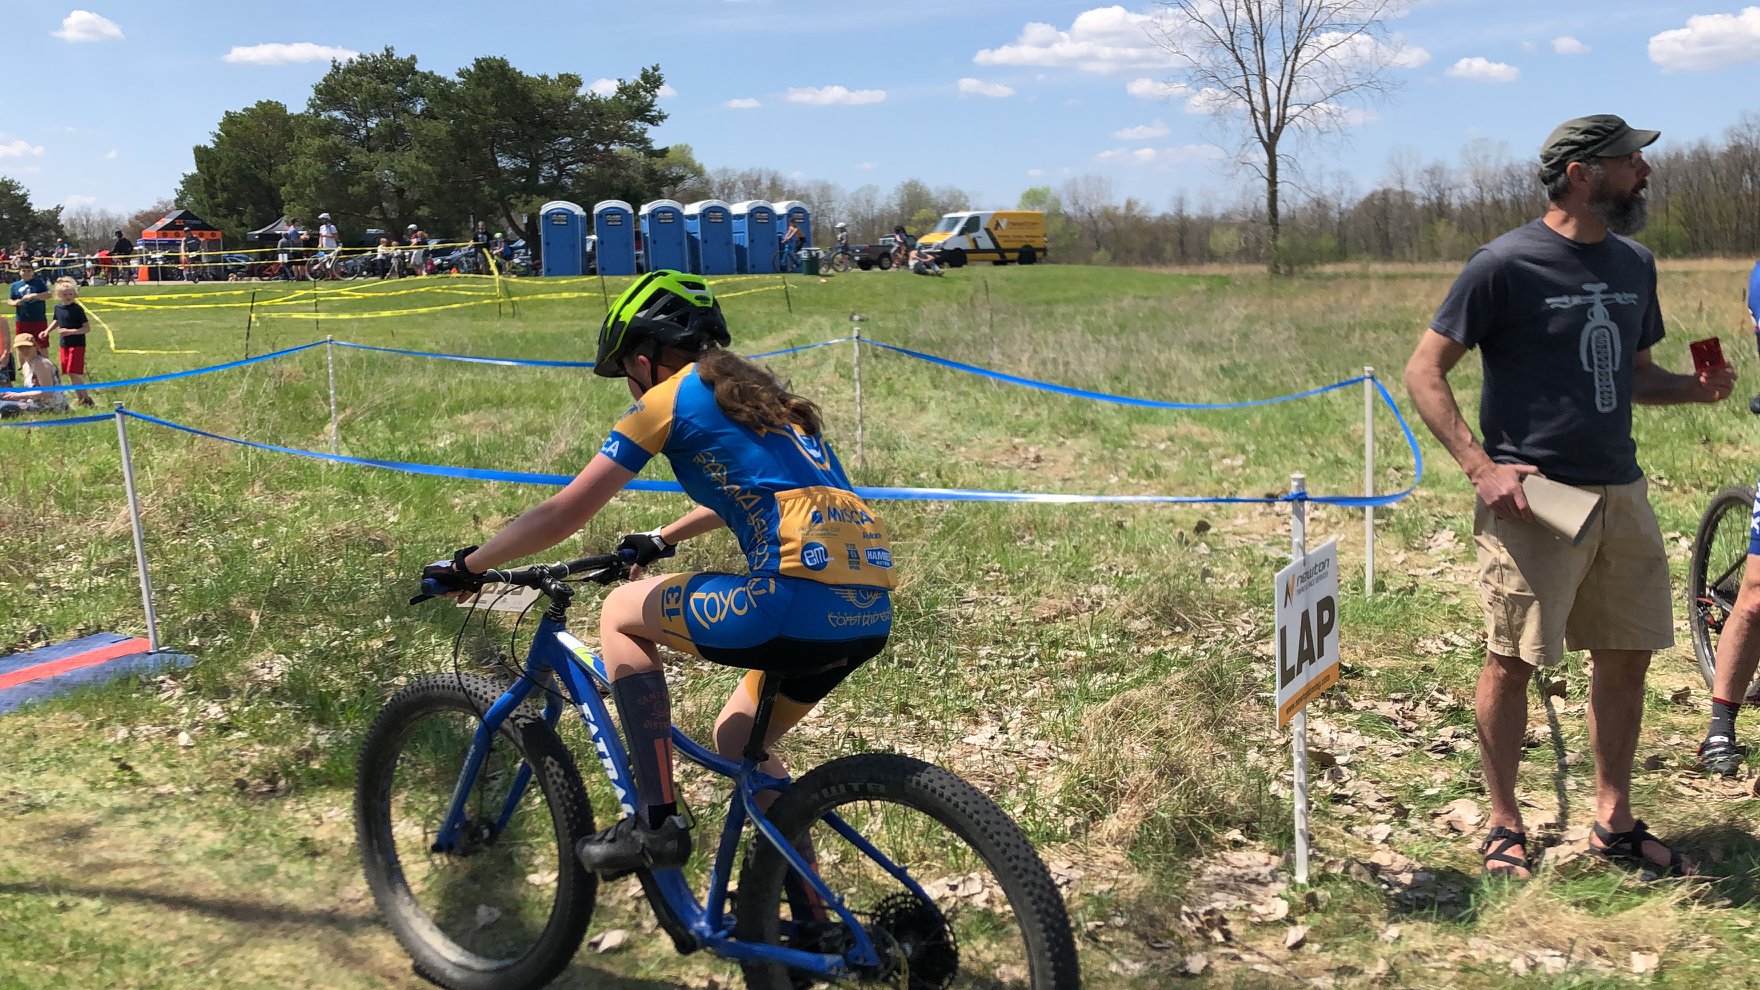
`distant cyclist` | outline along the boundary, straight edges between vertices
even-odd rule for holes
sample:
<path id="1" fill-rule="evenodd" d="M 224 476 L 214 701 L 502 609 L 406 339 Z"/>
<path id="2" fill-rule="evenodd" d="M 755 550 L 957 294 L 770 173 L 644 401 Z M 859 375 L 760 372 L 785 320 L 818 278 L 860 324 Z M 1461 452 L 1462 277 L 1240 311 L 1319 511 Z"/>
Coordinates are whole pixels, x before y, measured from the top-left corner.
<path id="1" fill-rule="evenodd" d="M 423 572 L 464 594 L 482 585 L 482 571 L 559 544 L 582 528 L 658 454 L 699 507 L 657 530 L 623 537 L 619 545 L 641 567 L 673 554 L 678 542 L 728 526 L 747 557 L 748 574 L 696 572 L 644 578 L 616 588 L 604 601 L 600 628 L 603 656 L 635 769 L 639 813 L 579 842 L 575 853 L 588 869 L 602 873 L 680 866 L 690 855 L 689 825 L 678 811 L 673 778 L 669 692 L 658 657 L 658 645 L 692 653 L 716 663 L 752 670 L 723 708 L 714 728 L 718 752 L 737 761 L 749 737 L 758 699 L 759 669 L 781 676 L 766 750 L 852 672 L 881 651 L 890 633 L 893 561 L 886 529 L 858 495 L 824 437 L 818 407 L 785 388 L 770 372 L 726 350 L 730 333 L 706 282 L 694 275 L 661 269 L 644 276 L 613 302 L 600 331 L 595 373 L 626 380 L 634 400 L 594 458 L 565 489 L 519 517 L 481 547 L 466 548 Z M 780 777 L 785 766 L 772 754 L 762 769 Z"/>
<path id="2" fill-rule="evenodd" d="M 892 264 L 895 269 L 902 268 L 907 262 L 911 247 L 910 241 L 903 225 L 896 225 L 893 231 L 894 243 L 892 249 Z"/>
<path id="3" fill-rule="evenodd" d="M 797 220 L 791 216 L 781 240 L 781 271 L 791 272 L 799 269 L 799 254 L 805 242 L 805 235 Z"/>
<path id="4" fill-rule="evenodd" d="M 853 265 L 854 261 L 853 250 L 849 242 L 847 223 L 838 221 L 835 226 L 836 239 L 834 257 L 839 256 L 847 258 Z"/>

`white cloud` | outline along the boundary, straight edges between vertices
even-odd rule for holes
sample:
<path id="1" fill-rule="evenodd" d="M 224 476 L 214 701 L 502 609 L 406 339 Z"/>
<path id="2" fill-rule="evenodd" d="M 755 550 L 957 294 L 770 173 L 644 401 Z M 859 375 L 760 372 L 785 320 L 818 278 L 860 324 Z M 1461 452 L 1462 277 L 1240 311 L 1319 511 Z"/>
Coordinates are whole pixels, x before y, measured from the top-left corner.
<path id="1" fill-rule="evenodd" d="M 613 95 L 617 88 L 617 80 L 600 77 L 587 85 L 586 92 L 602 97 L 608 97 Z"/>
<path id="2" fill-rule="evenodd" d="M 732 109 L 753 109 L 761 106 L 761 102 L 754 98 L 736 98 L 726 101 L 725 106 Z"/>
<path id="3" fill-rule="evenodd" d="M 864 161 L 860 163 L 856 166 L 856 169 L 866 171 L 878 168 L 877 163 Z"/>
<path id="4" fill-rule="evenodd" d="M 1386 66 L 1394 68 L 1415 69 L 1428 63 L 1432 56 L 1426 49 L 1406 43 L 1404 39 L 1396 36 L 1385 42 L 1373 36 L 1365 34 L 1348 35 L 1343 32 L 1322 32 L 1314 37 L 1312 47 L 1314 51 L 1329 49 L 1332 61 L 1357 66 Z"/>
<path id="5" fill-rule="evenodd" d="M 97 197 L 89 195 L 77 194 L 66 196 L 61 205 L 69 209 L 75 209 L 94 206 L 97 202 Z"/>
<path id="6" fill-rule="evenodd" d="M 958 82 L 958 90 L 963 95 L 974 95 L 998 98 L 1012 96 L 1016 90 L 1006 85 L 997 83 L 986 83 L 975 78 L 961 78 Z"/>
<path id="7" fill-rule="evenodd" d="M 1217 161 L 1226 157 L 1226 153 L 1215 145 L 1197 144 L 1160 148 L 1146 147 L 1133 149 L 1121 148 L 1100 152 L 1094 156 L 1095 160 L 1104 163 L 1120 163 L 1138 165 L 1160 164 L 1165 165 Z"/>
<path id="8" fill-rule="evenodd" d="M 1033 168 L 1026 171 L 1026 175 L 1029 177 L 1038 177 L 1044 175 L 1044 170 L 1039 168 Z"/>
<path id="9" fill-rule="evenodd" d="M 1760 60 L 1760 6 L 1750 6 L 1735 14 L 1710 14 L 1689 16 L 1686 27 L 1662 32 L 1649 39 L 1648 52 L 1650 60 L 1666 72 L 1710 69 L 1733 63 Z"/>
<path id="10" fill-rule="evenodd" d="M 1186 97 L 1184 108 L 1187 113 L 1202 115 L 1223 112 L 1236 105 L 1234 98 L 1224 90 L 1211 87 L 1206 87 Z"/>
<path id="11" fill-rule="evenodd" d="M 1169 133 L 1169 127 L 1159 119 L 1150 124 L 1127 128 L 1112 132 L 1112 137 L 1119 140 L 1136 141 L 1165 136 Z"/>
<path id="12" fill-rule="evenodd" d="M 16 139 L 5 143 L 0 143 L 0 159 L 11 158 L 40 157 L 45 153 L 42 145 L 32 145 L 21 139 Z"/>
<path id="13" fill-rule="evenodd" d="M 1561 55 L 1573 55 L 1586 53 L 1591 50 L 1589 46 L 1572 36 L 1562 36 L 1554 39 L 1551 43 L 1554 52 Z"/>
<path id="14" fill-rule="evenodd" d="M 661 86 L 656 92 L 657 97 L 662 98 L 670 98 L 677 95 L 676 89 L 669 84 L 663 82 Z"/>
<path id="15" fill-rule="evenodd" d="M 1139 99 L 1155 101 L 1164 101 L 1186 96 L 1191 93 L 1190 86 L 1183 82 L 1171 81 L 1165 82 L 1142 76 L 1127 83 L 1125 88 L 1128 95 Z"/>
<path id="16" fill-rule="evenodd" d="M 1520 76 L 1520 69 L 1507 64 L 1490 61 L 1483 57 L 1476 56 L 1460 59 L 1446 71 L 1446 75 L 1455 78 L 1477 82 L 1505 83 L 1512 82 Z"/>
<path id="17" fill-rule="evenodd" d="M 91 42 L 123 39 L 124 35 L 119 26 L 112 21 L 95 13 L 83 10 L 74 10 L 63 20 L 61 29 L 50 33 L 57 37 L 69 42 Z"/>
<path id="18" fill-rule="evenodd" d="M 270 43 L 247 46 L 234 46 L 222 58 L 225 62 L 237 64 L 264 65 L 281 65 L 312 62 L 349 61 L 358 57 L 360 53 L 346 48 L 322 45 L 309 42 L 293 43 Z"/>
<path id="19" fill-rule="evenodd" d="M 840 84 L 822 87 L 789 88 L 784 97 L 791 102 L 821 105 L 859 105 L 881 103 L 886 97 L 886 92 L 882 90 L 850 90 Z"/>
<path id="20" fill-rule="evenodd" d="M 973 60 L 978 65 L 1022 65 L 1070 68 L 1099 73 L 1106 73 L 1167 67 L 1171 59 L 1155 42 L 1155 20 L 1151 15 L 1132 12 L 1120 5 L 1089 9 L 1077 15 L 1067 30 L 1043 22 L 1029 22 L 1021 31 L 1014 44 L 978 51 Z"/>
<path id="21" fill-rule="evenodd" d="M 118 156 L 119 152 L 118 149 L 112 149 L 103 156 L 107 160 L 115 160 Z"/>

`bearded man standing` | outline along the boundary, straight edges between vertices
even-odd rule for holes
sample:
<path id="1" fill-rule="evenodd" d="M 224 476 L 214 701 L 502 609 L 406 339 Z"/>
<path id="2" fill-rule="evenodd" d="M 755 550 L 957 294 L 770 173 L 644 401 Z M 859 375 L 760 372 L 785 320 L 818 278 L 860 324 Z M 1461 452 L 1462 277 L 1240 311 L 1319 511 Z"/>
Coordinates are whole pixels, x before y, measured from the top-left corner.
<path id="1" fill-rule="evenodd" d="M 1492 827 L 1481 849 L 1485 873 L 1526 878 L 1532 863 L 1515 790 L 1528 713 L 1527 688 L 1535 668 L 1559 664 L 1565 648 L 1589 651 L 1592 665 L 1587 717 L 1597 786 L 1591 848 L 1609 859 L 1678 876 L 1695 870 L 1690 861 L 1651 834 L 1630 808 L 1630 778 L 1643 710 L 1644 681 L 1652 652 L 1673 645 L 1668 563 L 1631 433 L 1632 405 L 1722 401 L 1733 390 L 1734 374 L 1728 367 L 1696 376 L 1671 373 L 1653 363 L 1650 348 L 1664 336 L 1653 254 L 1627 237 L 1645 224 L 1648 166 L 1641 152 L 1661 135 L 1631 128 L 1617 115 L 1597 115 L 1569 120 L 1553 131 L 1541 149 L 1539 177 L 1550 201 L 1545 215 L 1481 247 L 1466 264 L 1408 362 L 1404 381 L 1423 419 L 1470 479 L 1477 494 L 1474 526 L 1487 631 L 1487 659 L 1477 682 L 1475 711 Z M 1522 478 L 1533 473 L 1600 495 L 1600 511 L 1577 545 L 1554 536 L 1532 517 Z M 1446 375 L 1475 346 L 1482 352 L 1483 383 L 1478 441 L 1461 414 Z"/>

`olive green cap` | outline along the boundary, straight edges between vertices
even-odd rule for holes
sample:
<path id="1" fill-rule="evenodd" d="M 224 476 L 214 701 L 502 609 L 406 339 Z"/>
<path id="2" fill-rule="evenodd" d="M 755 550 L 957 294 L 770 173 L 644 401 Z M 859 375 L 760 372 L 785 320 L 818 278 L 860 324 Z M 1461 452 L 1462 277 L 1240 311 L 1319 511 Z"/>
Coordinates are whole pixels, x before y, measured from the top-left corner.
<path id="1" fill-rule="evenodd" d="M 1549 135 L 1540 152 L 1540 180 L 1549 184 L 1563 173 L 1568 164 L 1595 158 L 1624 156 L 1648 146 L 1660 137 L 1660 131 L 1633 129 L 1618 115 L 1600 114 L 1572 119 L 1561 124 Z"/>

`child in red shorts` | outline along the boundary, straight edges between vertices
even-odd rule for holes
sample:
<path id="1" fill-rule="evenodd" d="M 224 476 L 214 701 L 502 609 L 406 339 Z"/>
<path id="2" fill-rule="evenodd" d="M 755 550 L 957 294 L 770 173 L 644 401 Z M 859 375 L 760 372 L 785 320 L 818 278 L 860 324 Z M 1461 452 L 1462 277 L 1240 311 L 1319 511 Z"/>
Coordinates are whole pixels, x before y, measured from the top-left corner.
<path id="1" fill-rule="evenodd" d="M 77 302 L 78 287 L 72 278 L 62 277 L 55 283 L 53 291 L 56 302 L 49 331 L 59 330 L 59 370 L 74 385 L 86 384 L 85 367 L 86 339 L 88 318 L 81 304 Z M 79 405 L 90 406 L 96 404 L 88 391 L 82 389 L 75 391 Z"/>

